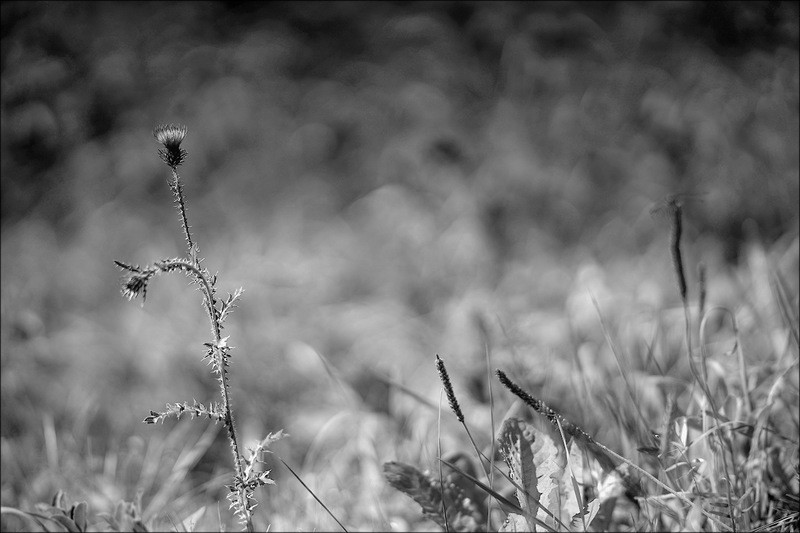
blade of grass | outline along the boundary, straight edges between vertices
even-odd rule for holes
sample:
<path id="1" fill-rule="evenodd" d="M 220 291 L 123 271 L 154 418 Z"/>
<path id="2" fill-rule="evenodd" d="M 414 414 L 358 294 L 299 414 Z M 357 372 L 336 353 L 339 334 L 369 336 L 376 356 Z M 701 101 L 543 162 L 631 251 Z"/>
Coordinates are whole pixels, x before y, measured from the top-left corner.
<path id="1" fill-rule="evenodd" d="M 771 285 L 774 296 L 782 317 L 787 327 L 790 331 L 796 347 L 800 347 L 800 326 L 798 323 L 798 316 L 790 302 L 789 293 L 786 283 L 778 271 L 774 271 L 772 275 Z"/>
<path id="2" fill-rule="evenodd" d="M 444 459 L 440 459 L 441 463 L 449 467 L 463 477 L 467 479 L 500 503 L 508 507 L 517 512 L 522 513 L 523 511 L 518 505 L 479 480 L 474 476 L 463 470 L 453 463 Z"/>
<path id="3" fill-rule="evenodd" d="M 181 484 L 189 472 L 200 460 L 212 445 L 221 427 L 216 424 L 208 426 L 194 444 L 186 443 L 172 467 L 170 474 L 160 485 L 159 489 L 150 500 L 148 505 L 142 512 L 143 519 L 155 515 L 161 510 L 167 507 L 168 503 L 174 500 Z M 183 424 L 184 429 L 176 430 L 179 436 L 185 435 L 184 431 L 190 427 L 188 424 Z"/>
<path id="4" fill-rule="evenodd" d="M 329 509 L 316 495 L 303 481 L 300 477 L 281 457 L 277 456 L 277 457 L 290 472 L 313 498 L 314 498 L 339 526 L 345 533 L 349 532 L 344 526 Z"/>
<path id="5" fill-rule="evenodd" d="M 432 402 L 418 393 L 404 385 L 392 379 L 387 376 L 377 373 L 373 376 L 377 379 L 382 381 L 389 386 L 393 387 L 414 399 L 422 405 L 432 410 L 436 410 L 437 406 Z"/>
<path id="6" fill-rule="evenodd" d="M 491 352 L 488 329 L 482 316 L 478 314 L 478 321 L 479 329 L 483 342 L 486 361 L 487 380 L 487 384 L 489 396 L 490 424 L 491 435 L 495 435 L 494 404 L 491 365 Z M 486 526 L 487 532 L 490 528 L 491 508 L 491 499 L 487 506 L 487 522 Z M 493 458 L 488 461 L 490 465 L 494 462 L 492 460 L 495 455 L 495 439 L 492 437 L 491 442 L 490 457 Z M 490 468 L 488 479 L 490 488 L 494 486 L 494 469 Z"/>
<path id="7" fill-rule="evenodd" d="M 336 384 L 345 400 L 351 408 L 355 408 L 358 404 L 358 394 L 339 376 L 337 371 L 333 364 L 321 353 L 317 350 L 313 350 L 314 352 L 322 363 L 325 370 L 331 380 Z"/>
<path id="8" fill-rule="evenodd" d="M 681 240 L 683 223 L 682 218 L 682 205 L 674 197 L 669 201 L 672 220 L 670 240 L 670 250 L 684 312 L 685 338 L 688 361 L 692 375 L 704 394 L 707 401 L 714 413 L 718 412 L 714 399 L 708 386 L 708 379 L 706 365 L 706 356 L 703 344 L 701 342 L 702 362 L 701 366 L 702 378 L 698 373 L 694 361 L 691 332 L 691 316 L 687 294 L 687 285 L 681 247 Z M 721 431 L 717 430 L 715 434 L 719 442 L 721 458 L 715 453 L 715 458 L 721 462 L 724 473 L 727 500 L 732 531 L 737 532 L 737 525 L 733 515 L 731 485 L 736 482 L 730 476 L 724 450 L 726 442 L 730 446 L 730 441 L 726 441 L 722 438 Z M 731 449 L 731 459 L 733 462 L 733 455 Z"/>
<path id="9" fill-rule="evenodd" d="M 473 476 L 460 469 L 455 465 L 443 459 L 440 459 L 441 463 L 445 464 L 464 477 L 472 482 L 482 490 L 494 498 L 499 502 L 507 506 L 520 513 L 524 512 L 520 507 L 481 482 Z M 535 517 L 531 517 L 537 524 L 551 532 L 555 532 L 555 529 Z M 514 481 L 509 479 L 515 488 L 525 491 Z M 542 507 L 548 515 L 554 518 L 550 512 Z"/>
<path id="10" fill-rule="evenodd" d="M 649 425 L 640 408 L 640 402 L 636 397 L 635 391 L 630 379 L 629 372 L 625 369 L 630 365 L 623 365 L 621 359 L 621 352 L 614 340 L 598 303 L 594 295 L 590 291 L 590 296 L 597 312 L 604 335 L 614 357 L 619 372 L 625 384 L 626 391 L 645 431 L 649 431 Z"/>

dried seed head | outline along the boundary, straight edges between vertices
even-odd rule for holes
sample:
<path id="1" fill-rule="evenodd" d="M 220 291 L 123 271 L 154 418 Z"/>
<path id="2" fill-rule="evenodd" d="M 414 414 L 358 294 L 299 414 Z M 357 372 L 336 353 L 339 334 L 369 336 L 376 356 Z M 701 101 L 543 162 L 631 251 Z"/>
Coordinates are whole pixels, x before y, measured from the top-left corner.
<path id="1" fill-rule="evenodd" d="M 686 304 L 687 292 L 687 286 L 680 244 L 682 233 L 682 205 L 679 203 L 675 203 L 672 212 L 673 219 L 670 240 L 670 246 L 673 264 L 676 274 L 680 296 L 684 304 Z"/>
<path id="2" fill-rule="evenodd" d="M 702 262 L 698 264 L 699 304 L 699 313 L 702 318 L 705 310 L 706 294 L 707 285 L 706 284 L 706 267 Z"/>
<path id="3" fill-rule="evenodd" d="M 182 164 L 187 155 L 186 151 L 180 148 L 181 143 L 184 139 L 187 133 L 187 127 L 182 125 L 169 124 L 167 125 L 160 125 L 155 128 L 153 133 L 156 140 L 164 146 L 164 149 L 159 149 L 159 154 L 163 161 L 173 169 Z"/>
<path id="4" fill-rule="evenodd" d="M 131 300 L 140 294 L 142 294 L 143 298 L 146 298 L 147 285 L 150 276 L 146 274 L 134 273 L 124 282 L 122 290 L 123 296 Z"/>
<path id="5" fill-rule="evenodd" d="M 671 220 L 670 247 L 670 251 L 678 285 L 679 293 L 685 306 L 687 302 L 687 284 L 680 244 L 683 230 L 683 199 L 686 195 L 669 195 L 655 207 L 651 211 L 651 215 L 656 216 L 668 215 Z"/>
<path id="6" fill-rule="evenodd" d="M 578 426 L 572 423 L 541 401 L 533 397 L 516 384 L 510 380 L 503 371 L 497 369 L 496 374 L 503 385 L 530 407 L 547 418 L 552 424 L 557 426 L 559 422 L 566 433 L 577 438 L 582 438 L 591 443 L 595 443 L 594 438 Z"/>
<path id="7" fill-rule="evenodd" d="M 442 359 L 441 359 L 437 353 L 436 358 L 436 365 L 439 376 L 444 388 L 451 409 L 459 421 L 463 423 L 464 417 L 456 397 L 454 393 L 452 385 Z"/>

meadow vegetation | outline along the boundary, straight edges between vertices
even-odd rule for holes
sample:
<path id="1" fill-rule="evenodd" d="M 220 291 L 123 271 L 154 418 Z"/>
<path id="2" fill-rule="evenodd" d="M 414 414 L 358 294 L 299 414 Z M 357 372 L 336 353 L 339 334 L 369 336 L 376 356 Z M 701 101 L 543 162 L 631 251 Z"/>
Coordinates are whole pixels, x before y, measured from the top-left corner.
<path id="1" fill-rule="evenodd" d="M 2 3 L 2 292 L 1 492 L 4 526 L 39 515 L 78 530 L 231 530 L 242 524 L 228 508 L 229 485 L 251 480 L 257 508 L 238 514 L 254 530 L 626 530 L 791 531 L 798 521 L 798 360 L 799 188 L 797 3 L 408 3 L 132 4 Z M 176 268 L 221 291 L 198 296 L 182 276 L 155 276 Z M 227 361 L 234 430 L 217 378 Z M 210 340 L 208 323 L 227 318 L 237 308 Z M 171 121 L 189 126 L 181 130 L 152 128 Z M 259 443 L 270 452 L 254 456 L 245 452 Z M 232 432 L 242 451 L 230 455 Z"/>

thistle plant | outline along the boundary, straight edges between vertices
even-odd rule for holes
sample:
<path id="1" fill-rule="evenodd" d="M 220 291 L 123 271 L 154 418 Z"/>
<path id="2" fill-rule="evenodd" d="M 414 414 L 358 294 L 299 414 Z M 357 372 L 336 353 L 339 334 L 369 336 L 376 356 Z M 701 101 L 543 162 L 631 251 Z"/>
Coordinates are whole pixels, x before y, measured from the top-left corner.
<path id="1" fill-rule="evenodd" d="M 130 300 L 141 295 L 144 303 L 149 281 L 159 273 L 184 272 L 202 294 L 204 307 L 211 327 L 212 340 L 203 344 L 206 350 L 203 359 L 208 361 L 218 382 L 220 400 L 205 404 L 196 401 L 168 404 L 163 411 L 152 411 L 143 421 L 148 424 L 162 422 L 171 415 L 179 419 L 186 413 L 192 418 L 205 417 L 224 424 L 232 453 L 235 471 L 232 484 L 228 486 L 230 506 L 237 518 L 247 531 L 253 531 L 252 513 L 257 504 L 254 496 L 255 488 L 275 483 L 269 476 L 270 472 L 257 469 L 263 454 L 271 443 L 283 437 L 282 431 L 268 435 L 244 456 L 239 443 L 232 408 L 229 380 L 229 369 L 232 353 L 229 336 L 223 336 L 224 322 L 235 307 L 243 292 L 241 287 L 223 299 L 218 299 L 216 292 L 217 277 L 202 265 L 198 246 L 192 238 L 181 179 L 177 168 L 186 160 L 187 152 L 180 147 L 187 134 L 187 127 L 170 124 L 157 126 L 154 131 L 155 138 L 163 146 L 158 151 L 162 160 L 172 170 L 168 182 L 181 223 L 187 247 L 187 256 L 161 260 L 143 267 L 118 261 L 114 261 L 126 274 L 121 293 Z"/>

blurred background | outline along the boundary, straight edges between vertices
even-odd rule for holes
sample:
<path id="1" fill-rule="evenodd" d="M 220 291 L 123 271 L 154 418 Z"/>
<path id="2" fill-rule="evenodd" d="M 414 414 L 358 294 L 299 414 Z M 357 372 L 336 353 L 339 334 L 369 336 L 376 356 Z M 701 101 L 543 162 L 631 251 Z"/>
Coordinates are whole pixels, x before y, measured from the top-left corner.
<path id="1" fill-rule="evenodd" d="M 435 454 L 435 436 L 419 433 L 415 421 L 437 413 L 386 383 L 394 380 L 436 404 L 440 395 L 432 358 L 439 352 L 479 422 L 485 419 L 484 334 L 491 340 L 498 365 L 521 370 L 543 398 L 560 398 L 581 422 L 581 407 L 564 401 L 574 352 L 606 355 L 592 294 L 602 310 L 621 322 L 647 322 L 648 312 L 679 305 L 667 248 L 669 221 L 650 213 L 668 194 L 683 195 L 687 265 L 692 285 L 699 261 L 709 270 L 709 299 L 735 307 L 743 268 L 754 268 L 753 246 L 798 289 L 798 4 L 794 2 L 436 2 L 2 2 L 2 336 L 2 504 L 20 506 L 48 500 L 61 487 L 100 510 L 143 489 L 145 504 L 158 492 L 158 473 L 147 473 L 149 452 L 201 441 L 204 424 L 142 425 L 142 417 L 169 402 L 213 399 L 218 386 L 201 360 L 209 333 L 200 298 L 181 275 L 153 280 L 144 306 L 124 300 L 114 259 L 142 265 L 184 253 L 183 237 L 151 130 L 161 122 L 186 124 L 188 159 L 181 169 L 195 239 L 223 294 L 244 286 L 244 297 L 226 325 L 235 350 L 231 374 L 234 404 L 245 443 L 282 428 L 292 436 L 276 446 L 283 458 L 305 466 L 307 478 L 358 471 L 366 492 L 381 483 L 379 462 Z M 228 472 L 229 452 L 221 431 L 186 475 L 186 488 Z M 279 530 L 278 501 L 285 516 L 304 517 L 307 510 L 282 494 L 301 489 L 276 466 L 278 486 L 262 491 L 265 514 Z M 388 511 L 363 504 L 341 512 L 366 528 L 379 528 Z M 211 502 L 225 497 L 220 482 L 203 487 Z"/>

